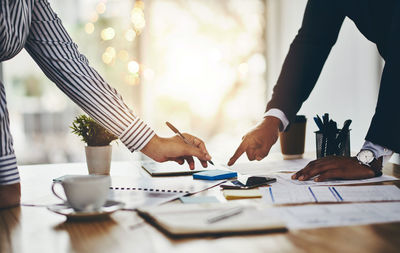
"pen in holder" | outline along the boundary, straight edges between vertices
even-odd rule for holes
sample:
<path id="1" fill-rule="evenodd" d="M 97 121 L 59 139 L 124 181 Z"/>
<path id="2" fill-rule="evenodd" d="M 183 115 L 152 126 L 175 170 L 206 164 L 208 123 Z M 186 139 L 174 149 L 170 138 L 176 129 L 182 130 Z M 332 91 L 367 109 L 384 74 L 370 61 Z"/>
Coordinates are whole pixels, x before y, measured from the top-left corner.
<path id="1" fill-rule="evenodd" d="M 339 128 L 334 135 L 335 136 L 330 136 L 329 133 L 325 133 L 322 131 L 315 131 L 316 139 L 316 145 L 317 159 L 324 157 L 333 155 L 350 157 L 350 129 L 342 133 Z"/>

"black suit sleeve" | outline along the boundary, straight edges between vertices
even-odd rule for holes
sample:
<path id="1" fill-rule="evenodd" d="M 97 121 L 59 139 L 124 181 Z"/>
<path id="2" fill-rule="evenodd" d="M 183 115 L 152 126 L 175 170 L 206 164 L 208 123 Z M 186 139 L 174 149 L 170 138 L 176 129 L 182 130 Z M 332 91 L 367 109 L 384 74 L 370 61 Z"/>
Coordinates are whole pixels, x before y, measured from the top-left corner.
<path id="1" fill-rule="evenodd" d="M 289 121 L 292 121 L 303 103 L 309 96 L 317 81 L 323 66 L 332 47 L 335 43 L 337 39 L 339 31 L 345 17 L 335 1 L 317 0 L 309 0 L 307 4 L 301 28 L 291 45 L 285 60 L 279 77 L 277 83 L 274 88 L 272 97 L 267 106 L 267 110 L 274 108 L 278 108 L 284 112 Z"/>
<path id="2" fill-rule="evenodd" d="M 388 47 L 388 51 L 385 55 L 385 64 L 382 76 L 376 110 L 366 137 L 367 140 L 388 148 L 397 153 L 400 153 L 400 107 L 399 103 L 400 97 L 400 4 L 399 2 L 395 8 L 387 43 Z"/>

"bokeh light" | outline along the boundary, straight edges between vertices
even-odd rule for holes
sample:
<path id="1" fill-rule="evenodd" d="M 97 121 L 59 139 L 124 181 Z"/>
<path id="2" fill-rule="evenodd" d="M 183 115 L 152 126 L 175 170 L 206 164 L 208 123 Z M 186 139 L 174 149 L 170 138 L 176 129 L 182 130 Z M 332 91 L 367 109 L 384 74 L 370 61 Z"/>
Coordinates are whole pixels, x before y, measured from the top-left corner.
<path id="1" fill-rule="evenodd" d="M 134 74 L 139 72 L 140 67 L 138 63 L 139 62 L 134 61 L 130 61 L 128 64 L 128 68 L 129 72 L 133 73 Z"/>
<path id="2" fill-rule="evenodd" d="M 95 27 L 93 23 L 90 22 L 86 24 L 85 27 L 85 32 L 89 34 L 92 34 L 94 31 Z"/>
<path id="3" fill-rule="evenodd" d="M 96 11 L 100 14 L 103 14 L 106 10 L 106 4 L 104 2 L 100 2 L 96 7 Z"/>
<path id="4" fill-rule="evenodd" d="M 107 47 L 105 52 L 103 53 L 102 58 L 102 59 L 105 64 L 109 64 L 113 63 L 113 59 L 114 60 L 116 56 L 116 52 L 115 48 L 111 47 Z"/>
<path id="5" fill-rule="evenodd" d="M 101 32 L 101 38 L 106 41 L 108 40 L 112 40 L 115 36 L 115 30 L 111 27 L 110 27 L 103 29 Z"/>
<path id="6" fill-rule="evenodd" d="M 127 41 L 132 42 L 136 37 L 136 33 L 133 29 L 129 29 L 125 32 L 124 36 Z"/>
<path id="7" fill-rule="evenodd" d="M 94 23 L 98 21 L 99 16 L 97 12 L 93 12 L 90 17 L 90 19 L 89 17 L 90 22 Z"/>
<path id="8" fill-rule="evenodd" d="M 131 13 L 131 20 L 133 24 L 135 29 L 139 31 L 141 31 L 145 26 L 146 21 L 145 23 L 144 13 L 142 9 L 137 7 L 134 7 Z"/>

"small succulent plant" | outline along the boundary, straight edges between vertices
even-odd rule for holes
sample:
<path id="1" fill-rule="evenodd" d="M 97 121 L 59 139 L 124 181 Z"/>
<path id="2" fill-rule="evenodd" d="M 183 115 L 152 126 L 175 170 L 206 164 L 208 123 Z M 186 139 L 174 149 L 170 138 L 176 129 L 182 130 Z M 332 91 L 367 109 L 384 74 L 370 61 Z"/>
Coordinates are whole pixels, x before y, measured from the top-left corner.
<path id="1" fill-rule="evenodd" d="M 73 133 L 81 137 L 81 140 L 89 146 L 106 146 L 110 144 L 114 140 L 118 139 L 118 137 L 111 133 L 93 119 L 88 116 L 84 115 L 78 115 L 75 119 L 70 127 Z"/>

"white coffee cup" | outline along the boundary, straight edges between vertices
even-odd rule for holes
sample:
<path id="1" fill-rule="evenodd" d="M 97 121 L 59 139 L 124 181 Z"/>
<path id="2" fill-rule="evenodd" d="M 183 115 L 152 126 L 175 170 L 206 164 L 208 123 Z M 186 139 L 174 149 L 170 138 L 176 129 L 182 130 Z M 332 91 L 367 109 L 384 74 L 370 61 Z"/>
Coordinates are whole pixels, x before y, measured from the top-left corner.
<path id="1" fill-rule="evenodd" d="M 53 182 L 52 189 L 54 195 L 70 205 L 74 210 L 79 211 L 98 211 L 105 203 L 107 199 L 111 182 L 110 176 L 100 175 L 84 175 L 80 176 L 74 176 L 68 177 L 60 182 Z M 58 195 L 55 190 L 55 185 L 59 183 L 62 185 L 67 199 L 66 200 Z"/>

